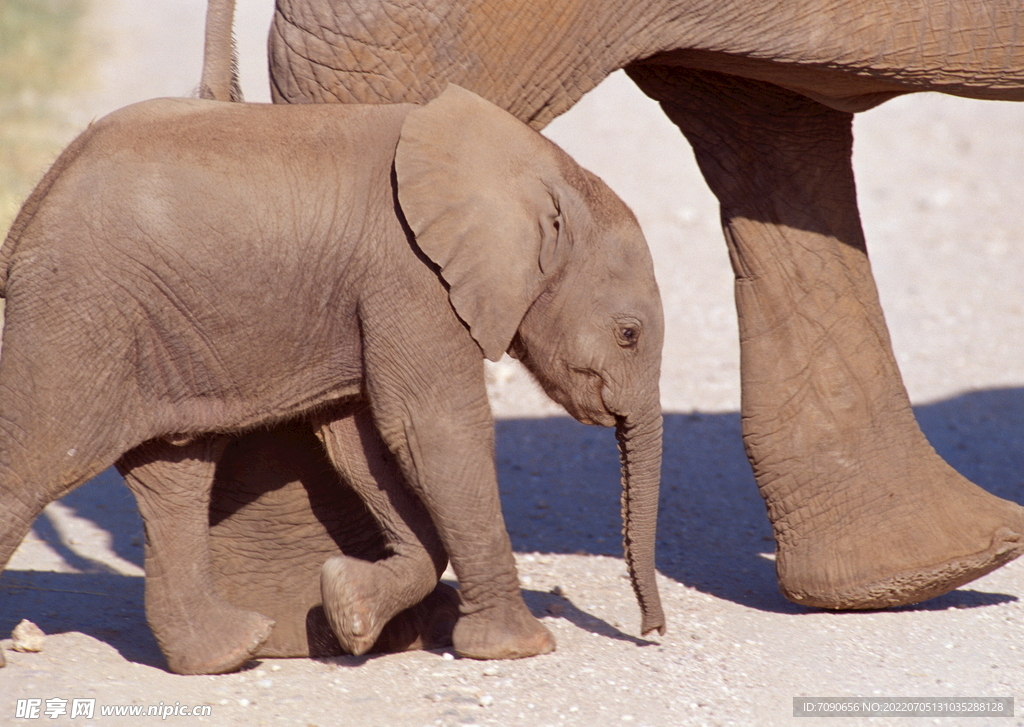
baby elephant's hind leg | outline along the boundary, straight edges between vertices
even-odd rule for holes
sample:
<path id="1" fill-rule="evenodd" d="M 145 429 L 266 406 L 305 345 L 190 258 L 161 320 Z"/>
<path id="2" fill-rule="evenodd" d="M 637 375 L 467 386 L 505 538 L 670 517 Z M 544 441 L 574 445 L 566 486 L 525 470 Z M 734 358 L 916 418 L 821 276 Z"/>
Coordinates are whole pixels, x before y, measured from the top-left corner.
<path id="1" fill-rule="evenodd" d="M 331 626 L 344 649 L 356 655 L 369 651 L 393 617 L 413 606 L 418 608 L 397 619 L 381 641 L 395 640 L 390 632 L 422 631 L 404 649 L 431 638 L 428 632 L 445 628 L 436 622 L 449 620 L 448 629 L 455 624 L 457 595 L 438 581 L 447 564 L 447 555 L 426 510 L 405 484 L 399 469 L 378 433 L 369 410 L 364 408 L 352 415 L 321 424 L 317 433 L 341 477 L 355 489 L 383 530 L 391 555 L 376 562 L 340 555 L 328 559 L 322 568 L 321 585 L 324 608 Z M 408 633 L 401 640 L 410 640 Z"/>
<path id="2" fill-rule="evenodd" d="M 172 671 L 181 674 L 214 674 L 234 671 L 246 662 L 271 633 L 274 622 L 257 613 L 236 608 L 217 596 L 213 580 L 209 547 L 209 505 L 216 464 L 226 445 L 224 437 L 205 437 L 181 446 L 158 440 L 149 441 L 125 454 L 116 464 L 136 498 L 146 531 L 145 563 L 146 577 L 145 596 L 147 619 Z"/>

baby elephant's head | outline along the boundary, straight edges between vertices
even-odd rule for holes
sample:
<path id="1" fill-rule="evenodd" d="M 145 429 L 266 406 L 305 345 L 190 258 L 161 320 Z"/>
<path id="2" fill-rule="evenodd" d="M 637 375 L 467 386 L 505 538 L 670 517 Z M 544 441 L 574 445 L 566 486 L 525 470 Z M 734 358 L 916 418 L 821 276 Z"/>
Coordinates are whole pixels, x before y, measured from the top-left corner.
<path id="1" fill-rule="evenodd" d="M 488 359 L 497 361 L 506 350 L 522 361 L 551 397 L 583 423 L 616 426 L 622 462 L 624 535 L 627 559 L 643 615 L 643 633 L 664 626 L 654 578 L 654 540 L 661 458 L 660 364 L 663 339 L 663 314 L 649 250 L 632 212 L 600 179 L 583 169 L 553 143 L 497 107 L 465 89 L 450 85 L 438 98 L 407 116 L 395 158 L 399 202 L 419 247 L 441 270 L 453 306 Z"/>

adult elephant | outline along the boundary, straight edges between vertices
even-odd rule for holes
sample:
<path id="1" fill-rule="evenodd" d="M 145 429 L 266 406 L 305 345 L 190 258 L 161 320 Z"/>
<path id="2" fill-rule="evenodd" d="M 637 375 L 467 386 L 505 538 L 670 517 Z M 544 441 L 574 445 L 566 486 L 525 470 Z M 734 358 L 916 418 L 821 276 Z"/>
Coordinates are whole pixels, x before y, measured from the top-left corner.
<path id="1" fill-rule="evenodd" d="M 272 91 L 275 102 L 427 102 L 451 80 L 488 98 L 539 129 L 619 67 L 657 101 L 692 144 L 701 170 L 718 199 L 735 276 L 741 340 L 742 415 L 744 444 L 775 531 L 779 587 L 794 602 L 830 608 L 873 608 L 921 601 L 981 576 L 1024 552 L 1024 509 L 981 490 L 955 472 L 932 450 L 916 422 L 895 361 L 867 257 L 851 168 L 852 115 L 900 94 L 928 90 L 978 98 L 1024 101 L 1024 6 L 1016 0 L 911 0 L 901 3 L 835 0 L 683 0 L 625 4 L 570 0 L 278 0 L 270 38 Z"/>

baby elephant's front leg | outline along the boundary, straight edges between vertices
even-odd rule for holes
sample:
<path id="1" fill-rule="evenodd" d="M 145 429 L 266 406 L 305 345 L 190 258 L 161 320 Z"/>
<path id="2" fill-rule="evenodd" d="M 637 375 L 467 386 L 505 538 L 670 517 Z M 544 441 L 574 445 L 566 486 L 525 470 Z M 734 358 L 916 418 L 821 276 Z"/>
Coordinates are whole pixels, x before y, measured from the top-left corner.
<path id="1" fill-rule="evenodd" d="M 181 674 L 215 674 L 233 671 L 248 661 L 270 634 L 275 622 L 258 613 L 239 609 L 220 598 L 214 586 L 209 546 L 209 503 L 216 465 L 227 443 L 223 437 L 204 437 L 181 446 L 154 439 L 124 454 L 116 464 L 136 499 L 146 532 L 145 564 L 146 576 L 145 598 L 147 619 L 172 671 Z"/>
<path id="2" fill-rule="evenodd" d="M 383 530 L 391 555 L 384 559 L 372 562 L 344 555 L 332 556 L 322 567 L 321 588 L 325 613 L 343 649 L 357 655 L 369 652 L 387 623 L 403 610 L 424 602 L 419 610 L 430 613 L 409 613 L 403 622 L 416 623 L 415 630 L 451 633 L 457 613 L 451 603 L 459 598 L 454 591 L 438 581 L 447 564 L 447 555 L 424 507 L 406 486 L 400 472 L 374 424 L 369 409 L 364 408 L 353 414 L 320 425 L 318 434 L 341 478 L 355 489 Z M 429 637 L 428 633 L 412 634 L 412 644 Z M 423 600 L 437 588 L 434 598 Z"/>
<path id="3" fill-rule="evenodd" d="M 555 640 L 550 631 L 531 614 L 522 597 L 510 541 L 502 517 L 493 458 L 493 445 L 489 417 L 475 417 L 481 426 L 465 426 L 463 419 L 473 421 L 472 413 L 444 411 L 433 407 L 425 414 L 410 407 L 411 423 L 406 429 L 407 465 L 402 469 L 408 480 L 416 479 L 416 492 L 422 499 L 449 555 L 460 585 L 461 613 L 452 635 L 453 645 L 461 656 L 480 659 L 513 659 L 548 653 L 555 649 Z"/>
<path id="4" fill-rule="evenodd" d="M 460 655 L 472 658 L 519 658 L 547 653 L 556 649 L 554 636 L 527 608 L 519 588 L 519 580 L 502 512 L 494 461 L 494 448 L 489 421 L 484 419 L 481 426 L 465 426 L 460 413 L 436 414 L 430 416 L 414 415 L 409 430 L 409 449 L 424 501 L 449 553 L 459 582 L 463 606 L 451 640 Z"/>
<path id="5" fill-rule="evenodd" d="M 422 299 L 396 300 L 388 295 L 367 296 L 361 309 L 365 386 L 378 432 L 395 457 L 404 480 L 426 508 L 448 555 L 460 584 L 461 613 L 452 636 L 454 648 L 462 656 L 483 659 L 512 659 L 548 653 L 555 649 L 554 635 L 528 610 L 520 591 L 514 557 L 502 514 L 494 457 L 493 419 L 489 407 L 480 350 L 461 321 L 452 312 L 448 296 L 428 269 L 420 280 L 410 273 L 404 289 L 422 292 Z"/>

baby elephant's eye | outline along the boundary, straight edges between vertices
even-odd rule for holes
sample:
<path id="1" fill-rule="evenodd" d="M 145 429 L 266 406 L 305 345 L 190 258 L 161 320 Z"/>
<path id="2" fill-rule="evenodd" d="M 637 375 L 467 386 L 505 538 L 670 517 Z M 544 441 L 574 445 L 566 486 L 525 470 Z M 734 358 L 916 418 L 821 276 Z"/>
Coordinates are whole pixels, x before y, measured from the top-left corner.
<path id="1" fill-rule="evenodd" d="M 640 329 L 631 325 L 620 325 L 617 330 L 617 334 L 619 345 L 625 348 L 633 348 L 636 346 L 640 336 Z"/>

